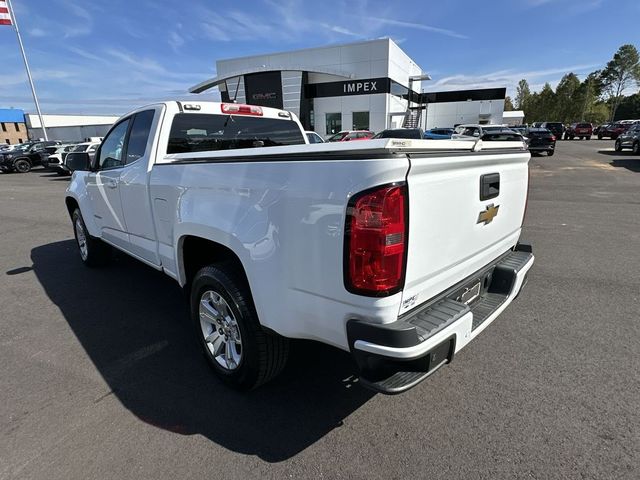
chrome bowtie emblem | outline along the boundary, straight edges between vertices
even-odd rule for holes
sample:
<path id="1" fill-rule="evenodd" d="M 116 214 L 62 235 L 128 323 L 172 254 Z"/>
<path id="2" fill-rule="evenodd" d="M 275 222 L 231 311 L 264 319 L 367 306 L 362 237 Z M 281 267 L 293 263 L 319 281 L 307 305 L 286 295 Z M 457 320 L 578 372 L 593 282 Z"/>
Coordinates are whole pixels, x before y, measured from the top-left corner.
<path id="1" fill-rule="evenodd" d="M 480 212 L 478 218 L 477 223 L 484 223 L 484 225 L 491 223 L 498 213 L 499 207 L 491 204 L 486 207 L 486 210 Z"/>

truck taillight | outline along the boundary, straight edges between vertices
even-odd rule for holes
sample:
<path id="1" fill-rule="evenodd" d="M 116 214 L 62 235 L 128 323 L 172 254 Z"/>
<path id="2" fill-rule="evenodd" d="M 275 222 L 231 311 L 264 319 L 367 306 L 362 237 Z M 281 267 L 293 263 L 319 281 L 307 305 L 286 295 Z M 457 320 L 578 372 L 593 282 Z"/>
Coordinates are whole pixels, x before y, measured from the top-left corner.
<path id="1" fill-rule="evenodd" d="M 408 198 L 406 185 L 395 184 L 380 187 L 360 193 L 350 200 L 347 213 L 345 243 L 345 286 L 349 292 L 370 296 L 385 296 L 393 294 L 401 290 L 404 282 L 406 260 L 408 213 Z"/>
<path id="2" fill-rule="evenodd" d="M 244 115 L 263 116 L 263 111 L 261 107 L 253 105 L 235 104 L 231 104 L 223 103 L 221 106 L 222 113 L 229 114 Z"/>
<path id="3" fill-rule="evenodd" d="M 552 141 L 556 141 L 556 138 L 553 134 L 550 139 Z"/>

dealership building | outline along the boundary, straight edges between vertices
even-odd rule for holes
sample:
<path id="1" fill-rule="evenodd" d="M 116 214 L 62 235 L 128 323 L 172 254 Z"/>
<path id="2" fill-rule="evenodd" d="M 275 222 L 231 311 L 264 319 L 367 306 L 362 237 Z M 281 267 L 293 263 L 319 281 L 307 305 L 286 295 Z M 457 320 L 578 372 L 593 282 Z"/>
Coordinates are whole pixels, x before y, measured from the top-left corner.
<path id="1" fill-rule="evenodd" d="M 411 127 L 418 126 L 423 128 L 448 127 L 463 123 L 501 124 L 506 90 L 502 88 L 441 92 L 429 91 L 428 75 L 391 39 L 385 38 L 362 42 L 223 60 L 216 61 L 217 76 L 192 87 L 189 92 L 200 93 L 215 87 L 219 90 L 222 101 L 242 103 L 279 108 L 291 111 L 299 117 L 306 130 L 313 130 L 324 136 L 343 130 L 364 130 L 380 131 L 387 128 Z"/>

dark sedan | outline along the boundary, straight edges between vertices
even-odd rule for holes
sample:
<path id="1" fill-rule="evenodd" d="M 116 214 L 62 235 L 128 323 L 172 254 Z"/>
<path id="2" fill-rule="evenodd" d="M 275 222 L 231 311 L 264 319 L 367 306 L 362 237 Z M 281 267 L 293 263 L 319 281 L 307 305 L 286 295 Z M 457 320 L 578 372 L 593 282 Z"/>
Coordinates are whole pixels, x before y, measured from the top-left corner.
<path id="1" fill-rule="evenodd" d="M 530 128 L 526 130 L 525 135 L 527 139 L 528 147 L 529 151 L 533 153 L 539 153 L 546 152 L 548 156 L 552 156 L 555 152 L 556 142 L 557 138 L 550 130 L 543 128 Z"/>

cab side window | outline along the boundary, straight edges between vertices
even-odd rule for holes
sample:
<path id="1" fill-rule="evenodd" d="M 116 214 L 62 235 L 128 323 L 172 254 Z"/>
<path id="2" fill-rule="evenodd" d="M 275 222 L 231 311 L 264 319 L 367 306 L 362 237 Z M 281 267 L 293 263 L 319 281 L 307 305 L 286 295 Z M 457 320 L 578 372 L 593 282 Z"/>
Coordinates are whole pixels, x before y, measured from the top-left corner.
<path id="1" fill-rule="evenodd" d="M 127 153 L 126 164 L 134 162 L 145 155 L 146 149 L 155 112 L 154 110 L 146 110 L 135 115 L 131 129 L 127 145 Z"/>
<path id="2" fill-rule="evenodd" d="M 124 160 L 123 156 L 124 152 L 124 143 L 131 119 L 129 118 L 116 125 L 107 136 L 102 143 L 98 163 L 98 169 L 101 170 L 122 167 L 124 164 Z"/>

